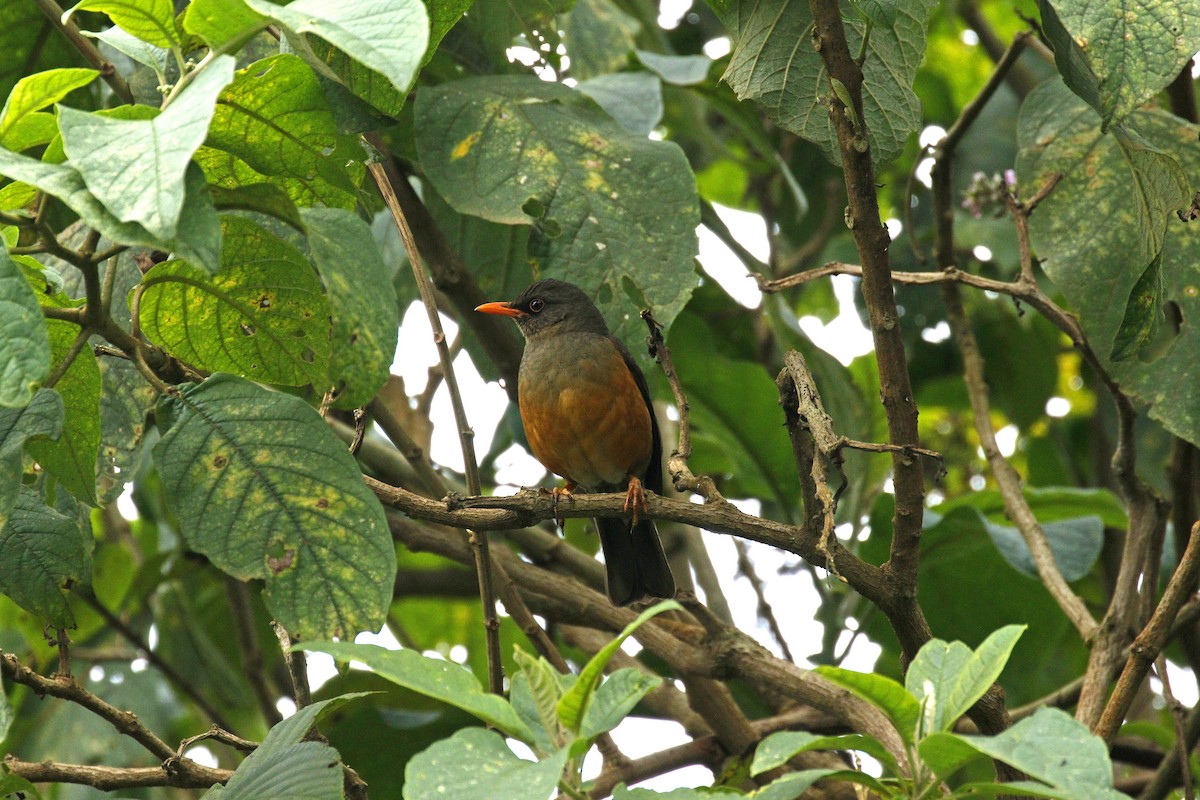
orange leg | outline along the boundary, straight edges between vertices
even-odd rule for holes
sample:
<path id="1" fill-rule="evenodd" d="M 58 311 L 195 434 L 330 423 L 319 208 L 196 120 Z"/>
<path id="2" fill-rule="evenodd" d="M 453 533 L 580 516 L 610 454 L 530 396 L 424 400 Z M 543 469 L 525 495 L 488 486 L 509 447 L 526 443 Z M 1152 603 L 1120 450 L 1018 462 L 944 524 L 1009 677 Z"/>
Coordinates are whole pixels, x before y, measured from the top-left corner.
<path id="1" fill-rule="evenodd" d="M 639 510 L 646 513 L 647 507 L 645 493 L 640 479 L 636 476 L 630 475 L 628 481 L 628 489 L 623 510 L 627 512 L 632 511 L 632 524 L 637 525 Z"/>
<path id="2" fill-rule="evenodd" d="M 555 487 L 551 490 L 552 498 L 552 509 L 554 516 L 556 522 L 560 528 L 565 528 L 565 520 L 560 517 L 558 513 L 558 507 L 560 498 L 564 498 L 569 501 L 573 499 L 572 491 L 576 488 L 573 482 L 567 481 L 563 487 Z"/>

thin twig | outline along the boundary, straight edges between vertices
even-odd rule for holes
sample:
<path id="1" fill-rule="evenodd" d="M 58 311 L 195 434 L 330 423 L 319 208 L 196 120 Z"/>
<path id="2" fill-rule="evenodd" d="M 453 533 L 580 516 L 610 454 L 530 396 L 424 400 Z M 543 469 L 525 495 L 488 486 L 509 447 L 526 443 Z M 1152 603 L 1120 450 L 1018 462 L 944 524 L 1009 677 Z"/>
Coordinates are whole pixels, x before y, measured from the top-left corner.
<path id="1" fill-rule="evenodd" d="M 406 218 L 386 172 L 378 161 L 367 165 L 392 215 L 408 255 L 414 278 L 427 313 L 450 397 L 464 462 L 469 492 L 479 494 L 481 485 L 474 445 L 474 433 L 468 422 L 451 357 L 441 325 L 433 289 Z M 483 611 L 490 691 L 500 695 L 503 691 L 503 667 L 500 654 L 499 627 L 488 544 L 486 534 L 471 530 L 467 533 L 476 556 L 476 565 Z"/>
<path id="2" fill-rule="evenodd" d="M 196 789 L 207 789 L 226 782 L 233 776 L 233 770 L 202 766 L 188 759 L 170 759 L 169 766 L 116 768 L 104 766 L 22 761 L 10 755 L 4 758 L 3 764 L 9 771 L 33 783 L 64 783 L 85 785 L 99 791 L 113 791 L 143 787 L 170 787 Z"/>
<path id="3" fill-rule="evenodd" d="M 772 607 L 766 598 L 764 583 L 757 574 L 753 563 L 749 557 L 748 548 L 744 541 L 735 538 L 734 542 L 738 557 L 738 572 L 748 580 L 757 598 L 757 612 L 760 619 L 766 623 L 783 655 L 789 661 L 795 661 Z"/>
<path id="4" fill-rule="evenodd" d="M 278 709 L 275 695 L 268 686 L 261 648 L 255 628 L 249 593 L 244 582 L 226 575 L 223 579 L 242 665 L 262 715 L 268 726 L 273 726 L 284 719 Z"/>

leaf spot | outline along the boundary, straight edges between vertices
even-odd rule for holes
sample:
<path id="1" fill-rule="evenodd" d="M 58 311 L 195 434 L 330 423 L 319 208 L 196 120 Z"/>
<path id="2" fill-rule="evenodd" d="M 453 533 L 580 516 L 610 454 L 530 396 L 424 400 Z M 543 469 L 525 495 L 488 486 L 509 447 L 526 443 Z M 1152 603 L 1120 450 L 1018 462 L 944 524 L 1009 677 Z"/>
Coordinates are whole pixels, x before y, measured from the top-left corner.
<path id="1" fill-rule="evenodd" d="M 267 565 L 273 574 L 278 575 L 292 568 L 295 558 L 295 551 L 293 548 L 280 545 L 278 555 L 273 553 L 268 553 L 266 560 Z"/>
<path id="2" fill-rule="evenodd" d="M 221 469 L 225 467 L 228 463 L 228 457 L 218 454 L 213 457 L 212 464 L 214 468 Z"/>
<path id="3" fill-rule="evenodd" d="M 240 323 L 240 329 L 243 334 L 247 336 L 252 336 L 256 334 L 256 329 L 254 326 L 244 322 Z"/>
<path id="4" fill-rule="evenodd" d="M 320 509 L 325 509 L 329 507 L 329 503 L 328 499 L 324 497 L 320 497 L 316 502 L 316 507 Z"/>
<path id="5" fill-rule="evenodd" d="M 463 158 L 468 154 L 475 143 L 481 138 L 482 131 L 475 131 L 458 143 L 453 149 L 451 153 L 451 160 L 457 160 Z"/>

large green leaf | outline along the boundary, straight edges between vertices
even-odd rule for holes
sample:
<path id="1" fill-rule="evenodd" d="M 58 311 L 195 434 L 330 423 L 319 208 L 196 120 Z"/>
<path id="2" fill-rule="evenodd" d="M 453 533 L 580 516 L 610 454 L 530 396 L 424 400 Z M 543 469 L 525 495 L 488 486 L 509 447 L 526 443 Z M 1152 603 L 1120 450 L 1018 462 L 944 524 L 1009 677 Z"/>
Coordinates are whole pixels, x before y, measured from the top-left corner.
<path id="1" fill-rule="evenodd" d="M 368 225 L 355 214 L 339 209 L 306 209 L 302 212 L 313 260 L 324 284 L 333 321 L 332 354 L 328 383 L 334 387 L 334 404 L 341 408 L 356 408 L 368 403 L 387 379 L 395 353 L 398 334 L 399 314 L 394 295 L 390 290 L 391 276 L 380 255 Z"/>
<path id="2" fill-rule="evenodd" d="M 189 545 L 235 578 L 266 580 L 268 607 L 281 624 L 299 636 L 350 636 L 361 630 L 377 630 L 382 624 L 392 595 L 395 570 L 394 548 L 381 505 L 363 483 L 355 461 L 313 409 L 297 398 L 268 390 L 235 376 L 219 374 L 159 404 L 158 420 L 164 434 L 153 450 L 167 500 Z"/>
<path id="3" fill-rule="evenodd" d="M 1032 701 L 1076 678 L 1086 666 L 1087 650 L 1046 589 L 1040 583 L 1017 571 L 1007 562 L 982 526 L 955 528 L 934 525 L 923 530 L 918 599 L 929 620 L 930 627 L 945 639 L 980 643 L 995 630 L 1010 624 L 1028 624 L 1021 647 L 1013 652 L 1001 681 L 1010 704 L 1015 705 Z M 871 535 L 860 547 L 860 554 L 874 563 L 883 563 L 888 557 L 893 502 L 890 496 L 881 496 L 870 516 Z M 885 616 L 871 613 L 863 621 L 863 629 L 885 649 L 876 670 L 899 677 L 899 646 Z M 986 604 L 964 604 L 960 598 L 978 588 L 980 575 L 987 575 L 988 595 Z"/>
<path id="4" fill-rule="evenodd" d="M 613 729 L 624 720 L 642 698 L 661 685 L 662 679 L 658 676 L 646 673 L 639 669 L 625 668 L 612 673 L 599 685 L 586 709 L 580 724 L 579 735 L 584 742 L 589 742 L 601 734 Z"/>
<path id="5" fill-rule="evenodd" d="M 595 654 L 581 670 L 577 680 L 558 702 L 557 711 L 559 719 L 567 729 L 576 732 L 581 732 L 584 721 L 589 719 L 590 708 L 598 694 L 596 688 L 606 666 L 622 645 L 639 627 L 658 614 L 673 610 L 682 610 L 681 606 L 674 600 L 665 600 L 658 603 L 642 612 L 622 630 L 620 634 L 609 642 Z"/>
<path id="6" fill-rule="evenodd" d="M 4 248 L 0 248 L 0 408 L 24 406 L 29 402 L 37 386 L 46 376 L 50 368 L 51 350 L 45 323 L 37 300 L 27 280 Z"/>
<path id="7" fill-rule="evenodd" d="M 100 437 L 101 433 L 99 413 L 101 390 L 101 379 L 96 357 L 86 344 L 54 387 L 62 397 L 65 413 L 62 434 L 56 441 L 32 441 L 27 444 L 27 450 L 46 472 L 55 478 L 79 500 L 94 506 L 98 504 L 96 481 Z M 53 362 L 56 366 L 64 360 L 79 331 L 78 325 L 58 320 L 47 320 L 47 327 L 53 353 Z"/>
<path id="8" fill-rule="evenodd" d="M 1103 358 L 1113 351 L 1121 326 L 1130 312 L 1129 300 L 1150 263 L 1161 253 L 1162 297 L 1177 304 L 1184 320 L 1200 317 L 1200 296 L 1194 291 L 1200 277 L 1200 228 L 1180 222 L 1170 209 L 1186 205 L 1187 175 L 1200 174 L 1200 153 L 1194 145 L 1200 129 L 1162 111 L 1134 111 L 1124 122 L 1135 127 L 1141 136 L 1103 136 L 1098 115 L 1057 81 L 1053 80 L 1037 88 L 1023 104 L 1019 126 L 1020 152 L 1017 167 L 1023 193 L 1036 192 L 1054 172 L 1064 176 L 1030 220 L 1030 234 L 1044 268 L 1078 316 L 1093 348 Z M 1171 432 L 1193 442 L 1200 442 L 1200 397 L 1193 389 L 1193 356 L 1200 346 L 1196 326 L 1185 324 L 1157 360 L 1145 362 L 1131 357 L 1108 365 L 1124 391 L 1149 407 L 1149 413 Z"/>
<path id="9" fill-rule="evenodd" d="M 289 385 L 311 384 L 324 392 L 330 357 L 330 310 L 317 276 L 305 258 L 295 248 L 243 217 L 226 216 L 223 221 L 222 269 L 212 276 L 184 261 L 170 261 L 155 266 L 145 276 L 140 311 L 141 327 L 149 339 L 184 361 L 208 372 L 224 371 L 267 382 Z"/>
<path id="10" fill-rule="evenodd" d="M 920 701 L 925 722 L 921 736 L 949 729 L 987 690 L 1001 673 L 1016 642 L 1024 630 L 1023 626 L 1009 625 L 993 633 L 974 652 L 961 642 L 947 642 L 934 638 L 923 646 L 913 660 L 905 676 L 906 690 Z"/>
<path id="11" fill-rule="evenodd" d="M 1164 88 L 1175 79 L 1200 47 L 1200 7 L 1194 3 L 1169 0 L 1056 0 L 1052 3 L 1040 0 L 1039 4 L 1061 73 L 1074 92 L 1094 106 L 1101 116 L 1105 127 L 1120 120 Z"/>
<path id="12" fill-rule="evenodd" d="M 284 175 L 270 176 L 260 173 L 235 154 L 203 145 L 196 153 L 195 160 L 211 184 L 223 192 L 223 197 L 231 192 L 258 185 L 274 186 L 283 192 L 293 205 L 304 206 L 324 205 L 330 207 L 353 209 L 356 204 L 356 195 L 339 185 L 330 183 L 315 172 L 300 176 Z M 362 158 L 362 149 L 351 155 L 344 137 L 330 154 L 330 159 L 341 158 L 343 163 Z M 365 169 L 360 163 L 348 166 L 352 183 L 357 183 L 357 178 Z M 268 208 L 256 208 L 287 219 L 290 211 L 285 204 L 278 212 Z M 280 200 L 267 198 L 271 204 L 279 205 Z"/>
<path id="13" fill-rule="evenodd" d="M 81 175 L 70 166 L 46 163 L 0 149 L 0 174 L 35 187 L 61 200 L 85 222 L 100 232 L 111 241 L 174 252 L 178 256 L 208 268 L 215 268 L 220 248 L 220 225 L 201 171 L 195 167 L 188 168 L 184 180 L 184 202 L 179 225 L 174 235 L 165 239 L 151 233 L 139 223 L 121 221 L 90 192 Z"/>
<path id="14" fill-rule="evenodd" d="M 15 126 L 28 115 L 61 100 L 74 90 L 88 84 L 99 74 L 98 70 L 74 68 L 61 68 L 33 74 L 21 79 L 9 95 L 0 114 L 0 143 L 11 149 L 22 149 L 14 147 L 10 137 Z"/>
<path id="15" fill-rule="evenodd" d="M 569 754 L 565 748 L 539 763 L 521 759 L 512 752 L 502 736 L 493 731 L 473 727 L 463 729 L 447 739 L 435 744 L 409 761 L 404 774 L 404 799 L 409 800 L 424 800 L 435 797 L 445 800 L 526 800 L 551 796 L 556 788 Z"/>
<path id="16" fill-rule="evenodd" d="M 175 22 L 174 6 L 171 0 L 138 0 L 134 2 L 127 0 L 81 0 L 63 16 L 68 17 L 80 11 L 92 11 L 106 13 L 118 27 L 137 37 L 160 47 L 166 48 L 180 44 L 179 32 Z"/>
<path id="17" fill-rule="evenodd" d="M 780 731 L 767 736 L 757 746 L 750 768 L 750 775 L 755 776 L 784 765 L 797 754 L 814 750 L 858 751 L 866 753 L 885 764 L 894 772 L 899 772 L 894 756 L 874 737 L 862 734 L 850 734 L 823 736 L 804 731 Z"/>
<path id="18" fill-rule="evenodd" d="M 410 649 L 389 650 L 376 645 L 345 642 L 326 642 L 306 641 L 295 645 L 295 649 L 327 653 L 342 662 L 360 661 L 375 673 L 398 685 L 464 710 L 508 735 L 526 742 L 533 742 L 534 738 L 529 728 L 505 698 L 484 691 L 474 673 L 462 666 L 445 660 L 428 657 Z"/>
<path id="19" fill-rule="evenodd" d="M 56 439 L 62 434 L 64 411 L 62 397 L 55 390 L 42 388 L 38 391 L 27 405 L 17 408 L 0 408 L 0 527 L 2 527 L 16 499 L 22 476 L 22 449 L 27 440 L 37 437 Z"/>
<path id="20" fill-rule="evenodd" d="M 731 35 L 733 50 L 724 78 L 741 99 L 754 99 L 762 105 L 772 119 L 782 127 L 816 143 L 833 163 L 840 163 L 839 144 L 825 103 L 833 90 L 820 53 L 813 48 L 811 38 L 813 23 L 807 0 L 768 0 L 756 4 L 733 0 L 710 0 Z M 872 24 L 865 51 L 863 97 L 865 123 L 873 155 L 879 163 L 892 160 L 900 153 L 907 139 L 921 124 L 921 105 L 911 86 L 926 49 L 925 21 L 937 0 L 918 0 L 896 7 L 894 21 L 888 25 Z M 852 56 L 862 52 L 866 21 L 844 0 L 842 6 L 846 35 Z"/>
<path id="21" fill-rule="evenodd" d="M 354 192 L 354 186 L 344 163 L 340 164 L 329 154 L 337 143 L 338 131 L 324 94 L 311 68 L 295 55 L 283 54 L 260 60 L 237 72 L 232 82 L 219 96 L 206 144 L 235 155 L 258 173 L 301 180 L 320 179 L 346 192 Z"/>
<path id="22" fill-rule="evenodd" d="M 669 325 L 682 308 L 694 287 L 695 228 L 699 220 L 695 182 L 683 152 L 674 144 L 653 141 L 629 132 L 605 115 L 583 93 L 527 75 L 465 79 L 421 90 L 416 104 L 416 133 L 421 162 L 438 193 L 458 211 L 502 223 L 534 225 L 528 249 L 540 272 L 573 281 L 594 297 L 626 342 L 644 337 L 644 327 L 628 307 L 652 305 L 658 320 Z"/>
<path id="23" fill-rule="evenodd" d="M 86 581 L 91 577 L 90 550 L 77 521 L 49 507 L 37 491 L 29 487 L 21 486 L 12 510 L 0 531 L 0 591 L 31 613 L 57 627 L 74 627 L 74 618 L 63 591 L 71 584 Z"/>
<path id="24" fill-rule="evenodd" d="M 879 708 L 887 715 L 905 741 L 912 742 L 917 731 L 917 726 L 921 710 L 917 699 L 899 683 L 882 675 L 862 673 L 834 666 L 819 666 L 814 671 L 818 674 L 843 687 Z"/>
<path id="25" fill-rule="evenodd" d="M 598 76 L 579 83 L 576 88 L 590 97 L 627 130 L 642 136 L 648 136 L 662 119 L 663 111 L 662 89 L 659 77 L 649 72 L 624 72 Z"/>
<path id="26" fill-rule="evenodd" d="M 270 798 L 295 798 L 299 800 L 342 800 L 343 772 L 339 754 L 325 742 L 305 740 L 310 728 L 327 714 L 366 693 L 354 693 L 316 702 L 301 709 L 294 715 L 272 727 L 256 750 L 245 759 L 224 787 L 216 793 L 210 791 L 205 797 L 227 800 L 266 800 Z"/>
<path id="27" fill-rule="evenodd" d="M 153 235 L 165 239 L 173 238 L 184 206 L 185 176 L 193 153 L 205 141 L 218 93 L 233 79 L 234 58 L 218 55 L 162 113 L 150 120 L 126 120 L 109 118 L 64 107 L 59 109 L 59 121 L 65 149 L 72 165 L 82 176 L 92 194 L 121 221 L 138 223 Z"/>
<path id="28" fill-rule="evenodd" d="M 268 0 L 244 0 L 255 11 L 272 18 L 295 36 L 314 35 L 326 41 L 366 67 L 381 74 L 400 92 L 406 92 L 412 83 L 429 40 L 429 22 L 425 7 L 419 0 L 364 0 L 354 3 L 346 3 L 335 0 L 297 0 L 286 6 L 274 4 Z"/>
<path id="29" fill-rule="evenodd" d="M 1007 730 L 994 736 L 966 736 L 960 737 L 980 752 L 1009 764 L 1028 775 L 1059 789 L 1067 790 L 1067 796 L 1100 800 L 1119 800 L 1127 796 L 1114 790 L 1111 763 L 1105 743 L 1065 712 L 1054 708 L 1041 708 L 1031 716 L 1017 723 Z"/>

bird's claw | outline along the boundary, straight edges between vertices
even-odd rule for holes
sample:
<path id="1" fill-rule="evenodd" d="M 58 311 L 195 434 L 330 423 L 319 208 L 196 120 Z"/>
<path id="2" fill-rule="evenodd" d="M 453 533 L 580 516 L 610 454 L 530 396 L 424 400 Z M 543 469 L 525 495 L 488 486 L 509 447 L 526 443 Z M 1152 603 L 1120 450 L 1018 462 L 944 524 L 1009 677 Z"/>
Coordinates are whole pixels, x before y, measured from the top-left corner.
<path id="1" fill-rule="evenodd" d="M 566 486 L 560 487 L 554 487 L 551 491 L 552 511 L 556 522 L 560 529 L 565 530 L 565 521 L 559 514 L 558 509 L 560 498 L 565 498 L 569 501 L 573 500 L 572 490 L 574 489 L 574 484 L 567 484 Z"/>
<path id="2" fill-rule="evenodd" d="M 641 480 L 635 476 L 630 476 L 626 498 L 623 508 L 625 512 L 632 512 L 632 524 L 636 525 L 638 520 L 638 511 L 647 512 L 647 506 L 645 492 Z"/>

